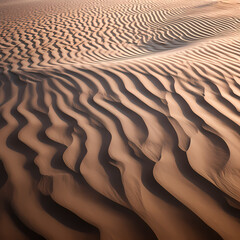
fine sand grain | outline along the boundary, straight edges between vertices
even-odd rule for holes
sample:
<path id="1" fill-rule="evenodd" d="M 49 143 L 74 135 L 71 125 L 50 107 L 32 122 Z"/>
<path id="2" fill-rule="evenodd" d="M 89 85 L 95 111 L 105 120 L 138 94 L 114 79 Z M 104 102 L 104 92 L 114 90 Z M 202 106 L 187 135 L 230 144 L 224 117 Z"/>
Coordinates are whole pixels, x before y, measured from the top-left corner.
<path id="1" fill-rule="evenodd" d="M 240 32 L 240 1 L 193 0 L 9 0 L 0 0 L 0 240 L 33 240 L 37 239 L 60 240 L 240 240 L 240 235 Z"/>

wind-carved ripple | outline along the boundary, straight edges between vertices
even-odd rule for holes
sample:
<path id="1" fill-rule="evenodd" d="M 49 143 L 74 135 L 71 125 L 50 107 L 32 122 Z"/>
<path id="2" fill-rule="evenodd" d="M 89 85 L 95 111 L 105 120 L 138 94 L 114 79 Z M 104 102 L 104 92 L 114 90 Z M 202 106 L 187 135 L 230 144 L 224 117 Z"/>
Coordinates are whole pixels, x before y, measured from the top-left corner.
<path id="1" fill-rule="evenodd" d="M 189 240 L 215 239 L 238 240 L 240 235 L 240 198 L 239 131 L 240 77 L 239 4 L 232 3 L 205 1 L 201 4 L 191 1 L 135 1 L 124 1 L 117 3 L 105 1 L 95 1 L 95 6 L 87 1 L 42 2 L 38 7 L 31 3 L 19 4 L 15 19 L 10 13 L 16 11 L 5 4 L 1 9 L 0 54 L 0 212 L 0 239 L 53 239 L 152 240 L 156 239 Z M 27 17 L 25 9 L 29 10 Z M 49 13 L 44 15 L 41 11 Z"/>

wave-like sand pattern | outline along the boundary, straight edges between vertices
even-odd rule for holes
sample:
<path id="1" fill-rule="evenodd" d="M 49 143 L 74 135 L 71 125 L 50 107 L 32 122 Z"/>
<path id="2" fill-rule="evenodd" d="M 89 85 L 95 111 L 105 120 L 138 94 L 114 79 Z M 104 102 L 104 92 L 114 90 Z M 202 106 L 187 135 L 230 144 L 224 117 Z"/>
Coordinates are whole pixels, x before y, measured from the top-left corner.
<path id="1" fill-rule="evenodd" d="M 239 160 L 240 124 L 239 108 L 240 104 L 240 32 L 240 8 L 238 2 L 212 1 L 199 2 L 182 0 L 168 1 L 85 1 L 62 1 L 55 2 L 41 1 L 0 3 L 0 59 L 0 240 L 50 239 L 155 240 L 201 240 L 209 239 L 240 240 L 240 164 Z"/>
<path id="2" fill-rule="evenodd" d="M 182 47 L 203 39 L 213 38 L 220 35 L 226 35 L 240 29 L 240 19 L 237 11 L 232 7 L 223 7 L 221 4 L 213 2 L 207 3 L 187 3 L 191 6 L 185 6 L 183 1 L 169 4 L 170 6 L 156 2 L 144 2 L 140 3 L 136 2 L 112 4 L 105 2 L 96 2 L 96 7 L 76 0 L 72 4 L 60 1 L 60 3 L 45 3 L 45 0 L 40 7 L 38 2 L 17 7 L 18 12 L 16 13 L 12 5 L 3 7 L 0 13 L 2 16 L 2 29 L 0 37 L 1 54 L 2 62 L 11 67 L 15 70 L 19 68 L 33 67 L 54 65 L 58 64 L 96 62 L 149 54 L 153 52 L 165 51 Z M 33 13 L 29 18 L 29 11 Z M 18 15 L 14 18 L 10 15 Z"/>

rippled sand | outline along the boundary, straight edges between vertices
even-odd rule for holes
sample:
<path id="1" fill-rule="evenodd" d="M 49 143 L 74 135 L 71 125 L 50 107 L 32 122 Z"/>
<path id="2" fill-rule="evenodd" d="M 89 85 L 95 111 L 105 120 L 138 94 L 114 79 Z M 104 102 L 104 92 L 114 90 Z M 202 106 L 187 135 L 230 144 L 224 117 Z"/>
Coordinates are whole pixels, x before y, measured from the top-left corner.
<path id="1" fill-rule="evenodd" d="M 0 240 L 48 239 L 53 240 L 199 240 L 240 240 L 240 126 L 240 1 L 187 0 L 47 0 L 0 0 Z"/>

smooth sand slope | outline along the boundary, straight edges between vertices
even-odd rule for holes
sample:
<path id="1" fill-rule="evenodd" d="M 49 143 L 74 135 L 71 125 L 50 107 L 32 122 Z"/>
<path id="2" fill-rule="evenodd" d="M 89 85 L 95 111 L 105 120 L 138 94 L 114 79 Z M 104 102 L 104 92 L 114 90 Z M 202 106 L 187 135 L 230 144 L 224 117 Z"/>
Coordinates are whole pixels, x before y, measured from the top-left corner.
<path id="1" fill-rule="evenodd" d="M 46 239 L 51 240 L 219 240 L 240 240 L 240 126 L 240 5 L 239 1 L 185 0 L 129 0 L 125 1 L 109 0 L 24 0 L 0 1 L 0 240 Z"/>

